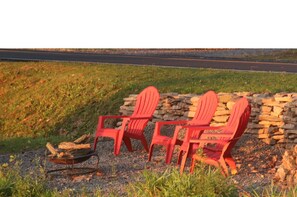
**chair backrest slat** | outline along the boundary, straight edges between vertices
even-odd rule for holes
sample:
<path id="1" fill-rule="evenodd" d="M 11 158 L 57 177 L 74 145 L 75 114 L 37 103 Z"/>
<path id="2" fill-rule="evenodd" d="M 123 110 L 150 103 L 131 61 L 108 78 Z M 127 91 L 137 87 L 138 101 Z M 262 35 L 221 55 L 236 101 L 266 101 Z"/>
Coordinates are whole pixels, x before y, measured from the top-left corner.
<path id="1" fill-rule="evenodd" d="M 232 133 L 233 135 L 227 140 L 232 139 L 231 141 L 224 146 L 222 151 L 224 156 L 224 154 L 230 154 L 231 151 L 234 146 L 238 140 L 244 132 L 247 126 L 250 115 L 251 110 L 251 106 L 249 105 L 248 100 L 244 97 L 239 100 L 236 103 L 233 107 L 231 114 L 226 127 L 225 128 L 222 132 L 228 133 Z M 223 140 L 227 138 L 221 138 Z"/>
<path id="2" fill-rule="evenodd" d="M 211 121 L 218 105 L 218 99 L 217 94 L 213 91 L 208 91 L 202 96 L 201 97 L 198 101 L 196 112 L 192 120 L 188 122 L 191 124 L 209 124 Z"/>
<path id="3" fill-rule="evenodd" d="M 131 117 L 136 117 L 143 116 L 152 117 L 153 114 L 160 99 L 159 93 L 157 89 L 152 86 L 148 86 L 150 87 L 145 88 L 137 97 L 136 103 L 133 114 L 132 113 Z M 143 132 L 143 130 L 149 120 L 150 119 L 140 119 L 138 120 L 131 120 L 128 125 L 126 132 L 132 134 L 137 135 L 141 135 Z"/>
<path id="4" fill-rule="evenodd" d="M 198 101 L 196 112 L 192 120 L 190 121 L 189 122 L 190 125 L 209 125 L 217 108 L 218 104 L 218 98 L 217 94 L 213 91 L 207 91 L 203 96 L 202 95 Z M 194 131 L 192 135 L 192 137 L 199 137 L 196 135 L 200 132 Z"/>
<path id="5" fill-rule="evenodd" d="M 158 91 L 155 87 L 151 86 L 150 86 L 146 88 L 137 96 L 137 98 L 136 103 L 133 114 L 132 113 L 131 117 L 143 116 L 145 115 L 152 116 L 155 110 L 160 98 Z"/>

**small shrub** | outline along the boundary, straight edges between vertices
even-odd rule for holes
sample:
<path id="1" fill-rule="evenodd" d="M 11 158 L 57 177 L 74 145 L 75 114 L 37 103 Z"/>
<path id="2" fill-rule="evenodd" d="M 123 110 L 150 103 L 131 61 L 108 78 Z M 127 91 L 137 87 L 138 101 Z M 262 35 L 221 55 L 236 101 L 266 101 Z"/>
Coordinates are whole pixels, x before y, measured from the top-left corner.
<path id="1" fill-rule="evenodd" d="M 150 171 L 144 171 L 141 180 L 136 181 L 135 183 L 128 186 L 128 196 L 149 196 L 153 197 L 158 196 L 238 196 L 238 192 L 235 186 L 229 178 L 225 178 L 220 172 L 219 170 L 204 166 L 205 165 L 201 164 L 196 167 L 195 172 L 192 174 L 185 173 L 181 175 L 177 169 L 170 168 L 163 173 L 158 173 Z"/>
<path id="2" fill-rule="evenodd" d="M 35 167 L 37 168 L 22 173 L 20 166 L 20 162 L 14 160 L 12 156 L 9 164 L 4 164 L 0 165 L 0 197 L 8 197 L 12 196 L 19 197 L 49 197 L 68 196 L 72 196 L 73 192 L 66 190 L 59 192 L 55 189 L 51 189 L 47 188 L 46 183 L 46 177 L 43 168 Z"/>
<path id="3" fill-rule="evenodd" d="M 25 174 L 22 176 L 21 174 L 20 165 L 19 161 L 14 163 L 12 162 L 6 165 L 2 165 L 0 169 L 0 196 L 40 196 L 44 195 L 47 196 L 48 192 L 46 191 L 45 184 L 44 176 L 40 176 L 40 174 L 34 173 L 32 171 Z"/>
<path id="4" fill-rule="evenodd" d="M 265 187 L 261 192 L 254 190 L 253 192 L 253 196 L 258 197 L 296 197 L 297 195 L 297 186 L 289 188 L 283 189 L 281 189 L 281 187 L 274 184 L 271 184 L 271 186 Z"/>

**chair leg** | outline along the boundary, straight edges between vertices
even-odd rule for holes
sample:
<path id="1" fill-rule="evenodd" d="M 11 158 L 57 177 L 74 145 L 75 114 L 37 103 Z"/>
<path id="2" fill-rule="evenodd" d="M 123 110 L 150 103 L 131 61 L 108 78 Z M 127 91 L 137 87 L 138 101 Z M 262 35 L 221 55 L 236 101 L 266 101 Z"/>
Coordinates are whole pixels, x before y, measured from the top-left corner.
<path id="1" fill-rule="evenodd" d="M 149 150 L 148 145 L 144 136 L 141 138 L 141 142 L 147 152 L 149 152 Z"/>
<path id="2" fill-rule="evenodd" d="M 231 174 L 233 175 L 237 174 L 236 164 L 235 163 L 232 157 L 228 157 L 224 159 L 226 160 L 225 161 L 229 166 L 231 170 Z"/>
<path id="3" fill-rule="evenodd" d="M 119 154 L 120 150 L 120 146 L 118 146 L 118 144 L 117 140 L 114 140 L 114 155 L 117 156 Z"/>
<path id="4" fill-rule="evenodd" d="M 227 164 L 226 163 L 224 159 L 225 158 L 221 158 L 221 160 L 220 158 L 218 162 L 221 169 L 223 175 L 226 177 L 229 175 L 228 170 Z"/>
<path id="5" fill-rule="evenodd" d="M 124 135 L 123 140 L 129 152 L 132 152 L 133 151 L 132 146 L 132 145 L 131 141 L 129 137 L 125 137 Z"/>
<path id="6" fill-rule="evenodd" d="M 96 150 L 98 139 L 98 137 L 95 137 L 93 146 L 94 152 Z"/>
<path id="7" fill-rule="evenodd" d="M 152 142 L 149 149 L 148 160 L 149 161 L 151 161 L 152 154 L 153 152 L 154 145 Z"/>
<path id="8" fill-rule="evenodd" d="M 165 160 L 166 164 L 170 164 L 171 162 L 172 157 L 174 149 L 174 144 L 169 144 L 167 147 L 166 155 L 166 159 Z"/>
<path id="9" fill-rule="evenodd" d="M 188 158 L 188 153 L 186 150 L 184 154 L 183 154 L 180 166 L 180 174 L 182 174 L 184 170 L 186 164 L 187 156 Z"/>
<path id="10" fill-rule="evenodd" d="M 178 155 L 178 159 L 177 164 L 180 165 L 182 160 L 183 152 L 185 151 L 180 150 Z"/>
<path id="11" fill-rule="evenodd" d="M 191 160 L 190 173 L 193 173 L 194 171 L 196 161 L 193 157 Z"/>

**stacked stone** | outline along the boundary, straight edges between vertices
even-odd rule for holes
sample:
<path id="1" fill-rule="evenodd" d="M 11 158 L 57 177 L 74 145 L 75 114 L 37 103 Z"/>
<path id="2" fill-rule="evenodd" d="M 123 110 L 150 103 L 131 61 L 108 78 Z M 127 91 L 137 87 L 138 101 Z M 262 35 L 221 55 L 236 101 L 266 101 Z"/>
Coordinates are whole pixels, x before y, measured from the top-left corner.
<path id="1" fill-rule="evenodd" d="M 291 110 L 292 106 L 292 102 L 295 98 L 295 94 L 279 93 L 274 95 L 264 94 L 258 95 L 253 95 L 252 105 L 254 106 L 252 110 L 251 122 L 248 126 L 249 132 L 254 134 L 258 134 L 258 138 L 263 140 L 265 143 L 273 145 L 277 143 L 285 143 L 288 145 L 296 140 L 297 143 L 297 135 L 290 135 L 291 139 L 288 137 L 289 133 L 294 133 L 295 129 L 295 124 L 297 123 L 297 119 L 294 119 L 295 114 Z"/>
<path id="2" fill-rule="evenodd" d="M 177 120 L 188 119 L 189 109 L 189 108 L 192 104 L 190 99 L 196 95 L 189 94 L 167 93 L 165 94 L 161 94 L 160 96 L 160 100 L 153 115 L 153 122 L 160 121 L 166 121 Z M 138 95 L 131 95 L 127 98 L 124 98 L 124 105 L 120 107 L 120 113 L 124 115 L 130 115 L 133 113 L 135 104 L 136 104 L 136 96 Z"/>
<path id="3" fill-rule="evenodd" d="M 240 97 L 240 96 L 236 94 L 224 93 L 218 93 L 219 101 L 219 103 L 216 111 L 214 115 L 213 120 L 211 124 L 213 126 L 221 126 L 226 125 L 227 122 L 229 118 L 231 111 L 232 108 L 235 103 Z"/>
<path id="4" fill-rule="evenodd" d="M 295 147 L 289 150 L 286 150 L 283 156 L 281 165 L 280 166 L 279 165 L 274 178 L 274 181 L 290 187 L 296 185 L 297 183 L 297 144 Z"/>
<path id="5" fill-rule="evenodd" d="M 284 131 L 285 139 L 286 144 L 291 146 L 296 144 L 297 142 L 297 94 L 292 94 L 291 97 L 292 99 L 288 101 L 288 103 L 284 106 L 283 119 L 285 124 L 281 127 Z"/>
<path id="6" fill-rule="evenodd" d="M 228 120 L 232 108 L 236 101 L 242 96 L 247 97 L 252 107 L 251 115 L 246 134 L 254 135 L 266 143 L 272 145 L 277 144 L 292 145 L 297 143 L 297 93 L 279 93 L 274 95 L 270 94 L 255 94 L 248 92 L 238 92 L 234 93 L 218 93 L 219 103 L 211 124 L 214 126 L 225 125 Z M 153 116 L 153 122 L 160 121 L 166 121 L 188 119 L 193 118 L 196 112 L 198 102 L 201 95 L 187 94 L 168 93 L 166 94 L 161 94 L 160 101 Z M 121 114 L 126 115 L 130 115 L 133 113 L 137 95 L 130 95 L 129 97 L 124 99 L 124 104 L 120 109 Z"/>
<path id="7" fill-rule="evenodd" d="M 124 98 L 124 104 L 120 107 L 120 111 L 119 111 L 122 115 L 126 115 L 128 116 L 132 115 L 132 114 L 134 110 L 135 104 L 136 104 L 137 94 L 130 94 L 128 98 Z"/>
<path id="8" fill-rule="evenodd" d="M 181 120 L 188 119 L 189 108 L 191 104 L 191 100 L 190 99 L 194 96 L 191 94 L 182 94 L 172 93 L 168 93 L 166 94 L 161 94 L 161 96 L 159 104 L 153 116 L 154 116 L 153 122 L 160 121 L 164 121 Z"/>

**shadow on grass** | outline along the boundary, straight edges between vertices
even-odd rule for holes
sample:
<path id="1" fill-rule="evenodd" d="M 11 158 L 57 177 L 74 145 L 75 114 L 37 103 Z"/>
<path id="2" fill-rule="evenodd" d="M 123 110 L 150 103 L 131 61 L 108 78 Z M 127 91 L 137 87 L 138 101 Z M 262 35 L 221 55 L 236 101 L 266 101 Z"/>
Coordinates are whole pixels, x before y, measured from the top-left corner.
<path id="1" fill-rule="evenodd" d="M 104 97 L 103 99 L 94 98 L 90 98 L 88 104 L 79 107 L 48 129 L 45 130 L 49 131 L 39 137 L 31 138 L 27 137 L 17 138 L 11 138 L 4 141 L 0 141 L 0 153 L 11 152 L 17 152 L 44 147 L 47 141 L 51 141 L 54 145 L 64 140 L 70 140 L 82 134 L 87 133 L 94 134 L 98 120 L 98 116 L 103 115 L 114 115 L 119 114 L 120 107 L 123 103 L 123 99 L 130 94 L 139 94 L 145 87 L 152 85 L 158 88 L 160 93 L 176 91 L 180 93 L 201 93 L 211 89 L 217 90 L 216 88 L 204 86 L 194 86 L 187 89 L 190 83 L 197 81 L 208 81 L 207 83 L 222 76 L 219 72 L 215 74 L 204 76 L 183 77 L 177 79 L 163 78 L 157 80 L 153 82 L 149 80 L 145 80 L 140 83 L 133 83 L 120 88 L 117 83 L 115 88 L 110 90 L 110 92 L 115 91 L 115 93 L 109 98 Z"/>
<path id="2" fill-rule="evenodd" d="M 120 106 L 124 103 L 123 99 L 129 96 L 129 94 L 139 94 L 142 90 L 148 86 L 152 85 L 156 87 L 159 91 L 159 93 L 163 93 L 164 89 L 166 92 L 168 85 L 173 86 L 179 87 L 175 90 L 182 91 L 182 87 L 185 87 L 189 85 L 182 85 L 188 83 L 193 80 L 186 78 L 179 78 L 179 80 L 165 79 L 157 81 L 153 83 L 143 82 L 144 83 L 135 84 L 122 88 L 117 92 L 110 97 L 98 101 L 95 97 L 88 104 L 78 108 L 59 122 L 51 129 L 52 133 L 49 134 L 52 135 L 67 133 L 74 135 L 80 135 L 83 133 L 94 133 L 97 125 L 98 120 L 98 116 L 103 115 L 115 115 L 119 114 Z M 198 88 L 198 92 L 187 92 L 190 93 L 202 93 L 210 89 L 214 89 L 211 87 L 202 87 Z M 217 74 L 211 76 L 205 77 L 199 77 L 199 79 L 194 80 L 211 80 L 217 78 Z"/>

